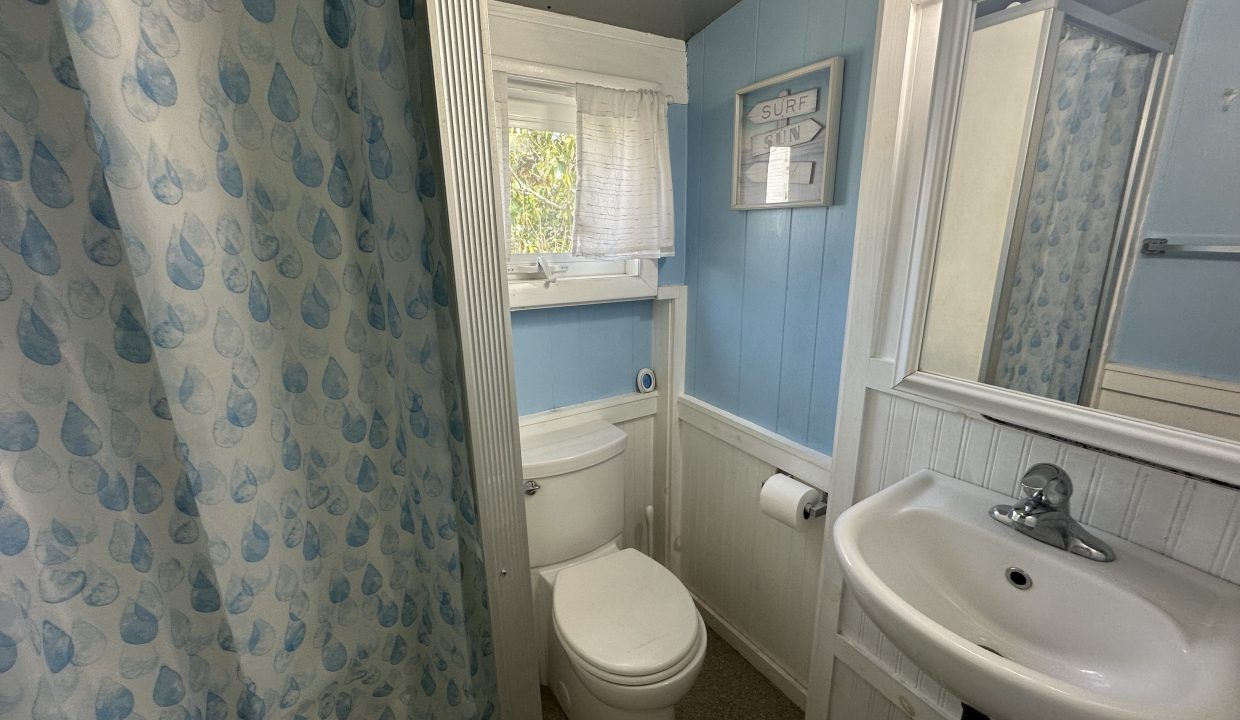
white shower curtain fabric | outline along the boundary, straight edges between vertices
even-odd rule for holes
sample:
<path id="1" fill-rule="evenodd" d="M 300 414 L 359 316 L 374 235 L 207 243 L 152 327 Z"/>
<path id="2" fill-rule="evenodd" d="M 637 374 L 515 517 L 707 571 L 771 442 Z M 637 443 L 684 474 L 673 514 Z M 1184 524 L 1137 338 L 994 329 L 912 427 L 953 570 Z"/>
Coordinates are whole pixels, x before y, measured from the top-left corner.
<path id="1" fill-rule="evenodd" d="M 1005 387 L 1072 403 L 1079 400 L 1128 173 L 1135 146 L 1135 137 L 1150 76 L 1152 55 L 1075 29 L 1060 42 L 1029 200 L 1029 208 L 1016 259 L 1007 314 L 1002 320 L 995 384 Z"/>
<path id="2" fill-rule="evenodd" d="M 435 159 L 424 123 L 417 50 L 421 48 L 412 0 L 145 0 L 0 0 L 0 578 L 0 717 L 29 720 L 310 720 L 488 717 L 496 713 L 489 624 L 465 433 Z"/>
<path id="3" fill-rule="evenodd" d="M 658 258 L 674 254 L 674 224 L 670 154 L 667 127 L 667 99 L 661 93 L 649 90 L 632 91 L 577 84 L 576 89 L 578 117 L 577 164 L 578 175 L 573 254 L 582 257 L 603 259 Z"/>

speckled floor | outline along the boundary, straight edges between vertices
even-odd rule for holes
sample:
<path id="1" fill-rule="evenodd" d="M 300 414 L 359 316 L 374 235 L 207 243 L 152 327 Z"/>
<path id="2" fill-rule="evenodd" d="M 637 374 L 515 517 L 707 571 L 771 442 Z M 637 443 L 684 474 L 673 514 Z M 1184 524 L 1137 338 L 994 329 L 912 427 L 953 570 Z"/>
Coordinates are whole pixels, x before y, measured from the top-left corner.
<path id="1" fill-rule="evenodd" d="M 802 720 L 803 713 L 734 649 L 715 633 L 708 629 L 708 647 L 702 671 L 690 693 L 676 706 L 676 720 Z M 567 720 L 550 690 L 542 687 L 543 720 Z"/>

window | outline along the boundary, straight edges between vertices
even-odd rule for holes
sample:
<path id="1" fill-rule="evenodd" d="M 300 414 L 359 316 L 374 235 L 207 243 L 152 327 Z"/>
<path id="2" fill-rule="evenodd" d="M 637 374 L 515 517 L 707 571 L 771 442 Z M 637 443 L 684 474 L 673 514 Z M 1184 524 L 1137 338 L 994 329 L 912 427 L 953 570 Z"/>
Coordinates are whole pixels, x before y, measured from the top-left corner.
<path id="1" fill-rule="evenodd" d="M 508 134 L 509 190 L 509 254 L 563 254 L 571 252 L 576 189 L 576 135 L 559 131 L 510 126 Z"/>
<path id="2" fill-rule="evenodd" d="M 507 90 L 500 116 L 505 147 L 505 184 L 507 212 L 508 266 L 511 305 L 515 308 L 588 303 L 653 297 L 657 290 L 657 264 L 649 260 L 593 260 L 572 256 L 572 249 L 577 177 L 577 111 L 574 84 L 507 76 L 496 88 Z"/>
<path id="3" fill-rule="evenodd" d="M 576 106 L 572 86 L 510 79 L 508 95 L 507 161 L 508 165 L 509 255 L 571 254 L 576 187 Z"/>

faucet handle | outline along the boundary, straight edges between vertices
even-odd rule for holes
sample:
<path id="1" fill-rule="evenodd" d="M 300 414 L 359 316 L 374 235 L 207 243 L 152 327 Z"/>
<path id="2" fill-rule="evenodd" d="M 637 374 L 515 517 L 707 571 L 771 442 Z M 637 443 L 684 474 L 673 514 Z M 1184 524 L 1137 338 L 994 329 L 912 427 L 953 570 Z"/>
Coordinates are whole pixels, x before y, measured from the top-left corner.
<path id="1" fill-rule="evenodd" d="M 1062 468 L 1050 463 L 1040 463 L 1029 468 L 1021 479 L 1020 485 L 1021 491 L 1026 497 L 1050 507 L 1066 509 L 1073 491 L 1073 487 L 1069 476 Z"/>

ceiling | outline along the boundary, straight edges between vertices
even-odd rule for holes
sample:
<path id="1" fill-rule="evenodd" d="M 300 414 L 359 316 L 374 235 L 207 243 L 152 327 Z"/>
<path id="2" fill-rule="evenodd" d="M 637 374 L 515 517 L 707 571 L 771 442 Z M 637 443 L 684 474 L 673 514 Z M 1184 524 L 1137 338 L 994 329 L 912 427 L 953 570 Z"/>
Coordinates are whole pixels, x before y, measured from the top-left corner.
<path id="1" fill-rule="evenodd" d="M 738 0 L 505 0 L 514 4 L 553 12 L 672 38 L 687 39 L 737 4 Z"/>

